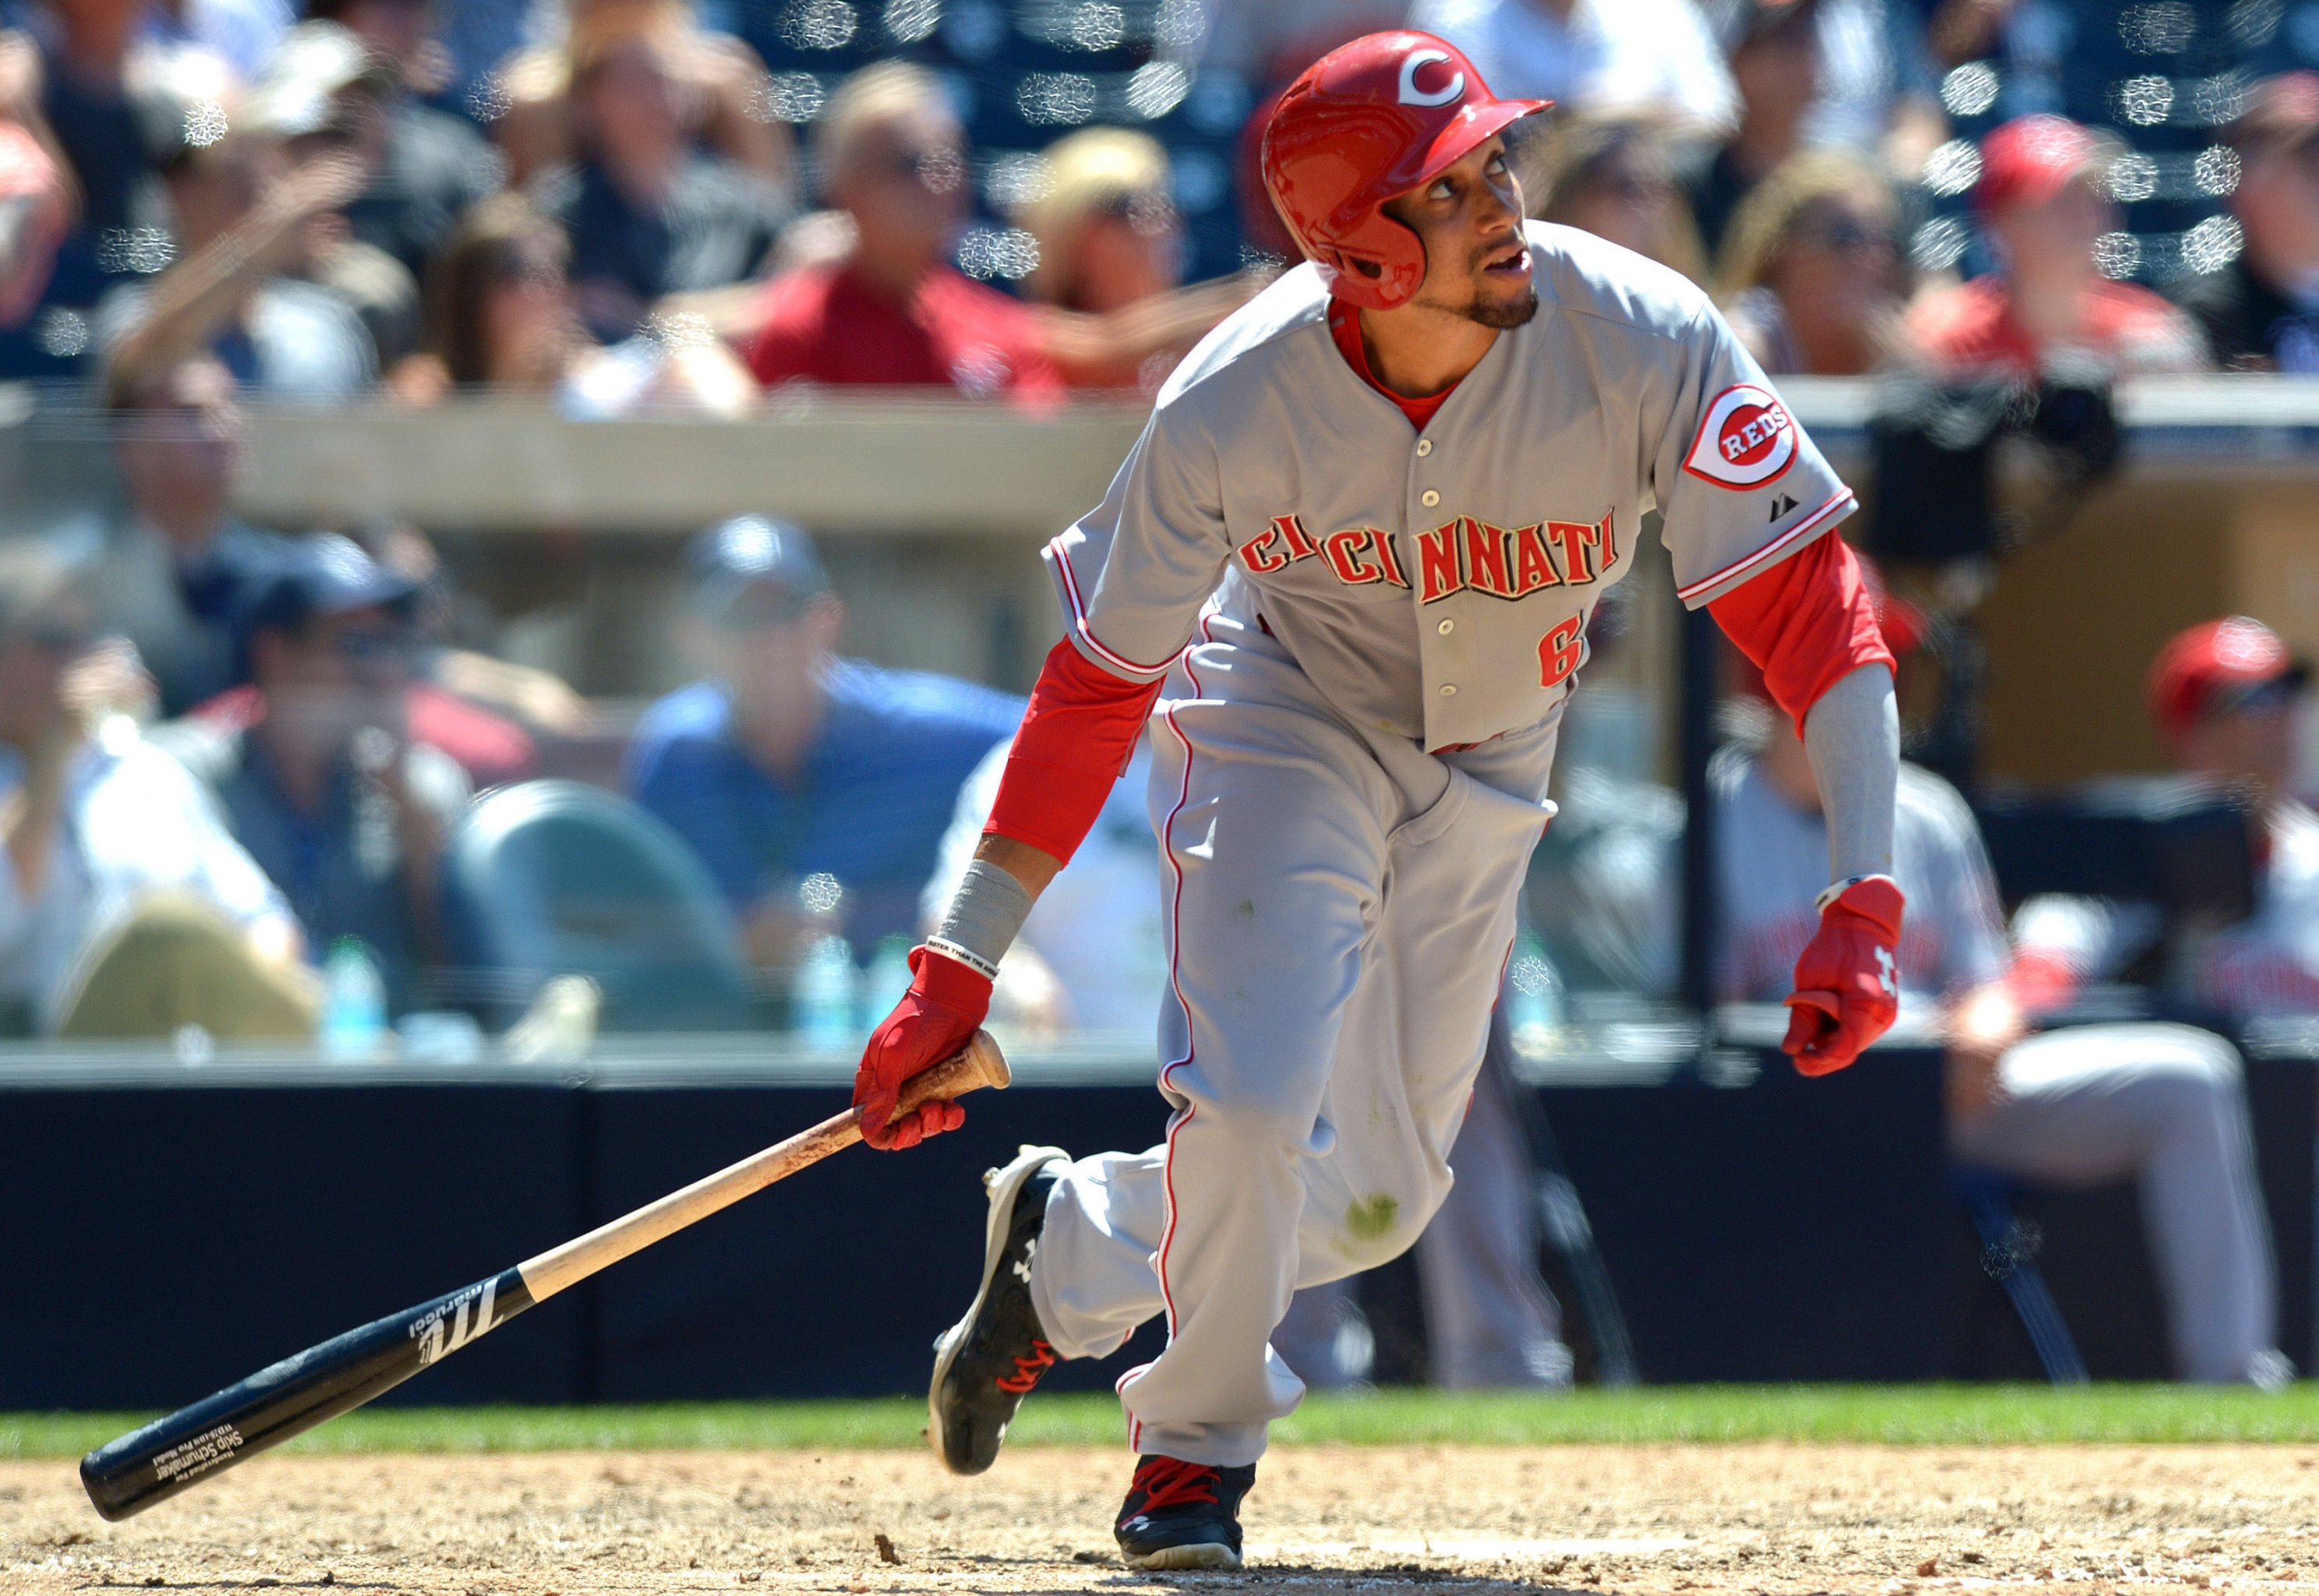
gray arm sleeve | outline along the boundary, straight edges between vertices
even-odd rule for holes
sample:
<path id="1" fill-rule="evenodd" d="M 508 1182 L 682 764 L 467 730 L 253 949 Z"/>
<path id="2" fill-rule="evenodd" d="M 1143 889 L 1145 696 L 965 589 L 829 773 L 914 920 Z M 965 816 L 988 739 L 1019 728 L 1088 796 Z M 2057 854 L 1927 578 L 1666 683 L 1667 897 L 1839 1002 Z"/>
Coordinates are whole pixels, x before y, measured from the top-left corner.
<path id="1" fill-rule="evenodd" d="M 1821 696 L 1804 718 L 1804 742 L 1827 821 L 1831 881 L 1892 871 L 1899 752 L 1897 712 L 1891 673 L 1882 663 L 1862 666 L 1838 681 Z"/>
<path id="2" fill-rule="evenodd" d="M 927 939 L 927 946 L 961 960 L 995 980 L 1000 960 L 1019 933 L 1033 904 L 1032 894 L 1010 871 L 979 858 L 970 864 L 937 932 Z"/>

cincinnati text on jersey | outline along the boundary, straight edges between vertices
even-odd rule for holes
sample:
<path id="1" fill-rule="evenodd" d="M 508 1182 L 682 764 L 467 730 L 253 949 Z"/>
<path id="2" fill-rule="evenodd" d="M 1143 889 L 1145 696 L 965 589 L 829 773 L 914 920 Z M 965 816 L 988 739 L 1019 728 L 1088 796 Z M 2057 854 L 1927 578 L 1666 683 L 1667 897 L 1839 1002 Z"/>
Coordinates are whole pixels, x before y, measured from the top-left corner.
<path id="1" fill-rule="evenodd" d="M 1548 520 L 1507 528 L 1471 517 L 1459 517 L 1415 535 L 1421 603 L 1431 603 L 1460 591 L 1472 591 L 1514 600 L 1550 588 L 1593 583 L 1619 558 L 1611 514 L 1593 522 Z M 1412 586 L 1391 535 L 1375 527 L 1345 527 L 1314 538 L 1295 513 L 1273 518 L 1263 531 L 1241 545 L 1236 552 L 1250 572 L 1269 575 L 1304 560 L 1318 559 L 1340 582 L 1355 587 L 1382 583 L 1404 589 Z"/>

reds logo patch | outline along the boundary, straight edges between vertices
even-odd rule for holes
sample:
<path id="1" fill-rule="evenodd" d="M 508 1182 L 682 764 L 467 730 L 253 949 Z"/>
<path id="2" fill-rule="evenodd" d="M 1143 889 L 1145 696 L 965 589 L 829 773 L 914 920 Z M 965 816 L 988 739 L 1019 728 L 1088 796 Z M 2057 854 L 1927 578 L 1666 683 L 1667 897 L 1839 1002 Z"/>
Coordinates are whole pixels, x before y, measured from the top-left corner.
<path id="1" fill-rule="evenodd" d="M 1791 419 L 1778 397 L 1760 386 L 1743 383 L 1724 390 L 1708 406 L 1698 433 L 1683 465 L 1685 471 L 1728 489 L 1739 490 L 1755 487 L 1777 478 L 1791 464 L 1796 454 L 1796 433 Z"/>

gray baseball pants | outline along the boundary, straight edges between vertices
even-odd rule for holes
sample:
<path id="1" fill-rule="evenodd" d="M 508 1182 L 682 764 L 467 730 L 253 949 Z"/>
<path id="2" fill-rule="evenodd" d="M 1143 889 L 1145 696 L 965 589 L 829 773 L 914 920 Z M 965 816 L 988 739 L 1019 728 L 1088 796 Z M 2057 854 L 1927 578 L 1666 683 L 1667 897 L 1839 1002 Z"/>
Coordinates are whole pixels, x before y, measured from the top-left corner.
<path id="1" fill-rule="evenodd" d="M 2178 1024 L 2136 1023 L 2066 1028 L 2032 1037 L 2010 1049 L 1998 1063 L 2003 1098 L 1990 1109 L 1952 1123 L 1949 1141 L 1954 1159 L 2022 1179 L 2066 1186 L 2088 1186 L 2136 1177 L 2179 1375 L 2196 1382 L 2239 1382 L 2256 1375 L 2262 1357 L 2276 1362 L 2276 1285 L 2267 1219 L 2258 1191 L 2239 1058 L 2231 1045 L 2208 1032 Z"/>
<path id="2" fill-rule="evenodd" d="M 1432 1384 L 1447 1388 L 1553 1388 L 1571 1384 L 1572 1355 L 1560 1335 L 1560 1309 L 1539 1276 L 1535 1174 L 1513 1104 L 1506 1100 L 1510 1067 L 1485 1066 L 1476 1078 L 1471 1106 L 1448 1158 L 1456 1182 L 1415 1245 Z M 1299 1290 L 1271 1342 L 1309 1387 L 1341 1387 L 1366 1375 L 1366 1369 L 1345 1367 L 1340 1354 L 1344 1321 L 1358 1311 L 1349 1278 Z M 1492 1024 L 1488 1048 L 1511 1050 L 1502 1013 Z"/>
<path id="3" fill-rule="evenodd" d="M 1141 1153 L 1103 1153 L 1071 1164 L 1052 1192 L 1030 1287 L 1046 1337 L 1065 1357 L 1106 1356 L 1153 1314 L 1167 1316 L 1167 1348 L 1120 1382 L 1134 1448 L 1215 1465 L 1248 1465 L 1262 1455 L 1268 1422 L 1294 1410 L 1304 1387 L 1268 1344 L 1295 1289 L 1370 1268 L 1410 1247 L 1450 1187 L 1448 1157 L 1463 1120 L 1514 927 L 1515 896 L 1551 807 L 1545 796 L 1559 717 L 1461 752 L 1430 755 L 1407 739 L 1356 729 L 1334 711 L 1282 648 L 1254 624 L 1214 613 L 1164 687 L 1153 730 L 1152 819 L 1161 842 L 1170 988 L 1160 1007 L 1161 1091 L 1174 1109 L 1163 1143 Z"/>

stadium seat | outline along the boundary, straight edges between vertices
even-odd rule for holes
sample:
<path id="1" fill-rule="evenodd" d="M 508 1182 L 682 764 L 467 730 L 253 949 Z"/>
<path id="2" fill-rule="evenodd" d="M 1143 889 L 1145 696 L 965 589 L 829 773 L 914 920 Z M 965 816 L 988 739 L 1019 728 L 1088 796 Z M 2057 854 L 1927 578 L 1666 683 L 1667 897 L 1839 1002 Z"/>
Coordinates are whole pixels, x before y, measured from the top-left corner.
<path id="1" fill-rule="evenodd" d="M 486 794 L 465 811 L 447 843 L 443 882 L 447 933 L 468 996 L 495 1025 L 512 1022 L 548 978 L 567 973 L 590 976 L 603 991 L 602 1030 L 688 1031 L 744 1028 L 753 1021 L 751 983 L 730 914 L 702 865 L 666 825 L 623 797 L 572 781 L 538 780 Z"/>

